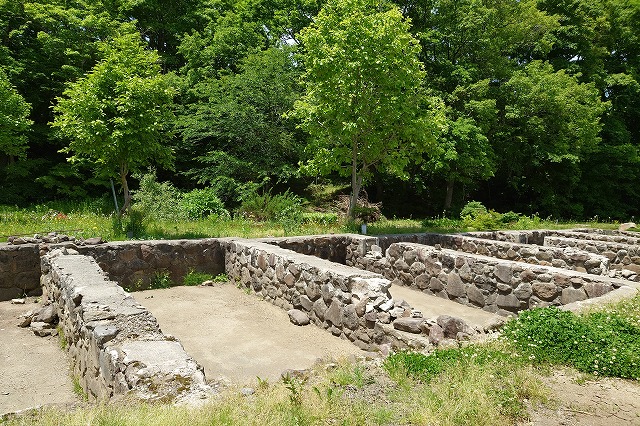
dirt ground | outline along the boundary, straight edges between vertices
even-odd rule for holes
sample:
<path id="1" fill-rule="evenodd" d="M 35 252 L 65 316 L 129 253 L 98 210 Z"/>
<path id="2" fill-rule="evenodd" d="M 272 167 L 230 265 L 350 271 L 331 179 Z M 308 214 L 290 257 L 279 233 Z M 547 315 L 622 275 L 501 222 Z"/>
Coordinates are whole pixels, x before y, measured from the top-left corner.
<path id="1" fill-rule="evenodd" d="M 223 380 L 239 384 L 255 383 L 258 377 L 271 380 L 278 379 L 283 371 L 309 368 L 319 359 L 336 359 L 365 354 L 349 341 L 343 340 L 311 324 L 303 327 L 292 324 L 284 310 L 258 298 L 255 294 L 248 294 L 231 284 L 225 283 L 209 287 L 176 287 L 168 289 L 150 290 L 133 293 L 137 301 L 151 311 L 158 321 L 163 332 L 177 337 L 191 356 L 204 367 L 207 379 L 213 381 Z"/>
<path id="2" fill-rule="evenodd" d="M 64 352 L 60 349 L 57 337 L 37 337 L 28 329 L 16 327 L 17 317 L 25 312 L 38 306 L 31 298 L 25 305 L 14 305 L 9 302 L 0 302 L 0 415 L 47 404 L 59 404 L 63 405 L 77 402 L 78 398 L 73 392 L 72 380 L 69 371 L 69 362 Z"/>
<path id="3" fill-rule="evenodd" d="M 636 381 L 606 378 L 585 381 L 581 380 L 581 375 L 571 371 L 558 370 L 551 376 L 544 379 L 545 383 L 552 391 L 553 402 L 546 407 L 540 407 L 530 410 L 532 417 L 529 425 L 542 426 L 621 426 L 640 425 L 640 384 Z"/>

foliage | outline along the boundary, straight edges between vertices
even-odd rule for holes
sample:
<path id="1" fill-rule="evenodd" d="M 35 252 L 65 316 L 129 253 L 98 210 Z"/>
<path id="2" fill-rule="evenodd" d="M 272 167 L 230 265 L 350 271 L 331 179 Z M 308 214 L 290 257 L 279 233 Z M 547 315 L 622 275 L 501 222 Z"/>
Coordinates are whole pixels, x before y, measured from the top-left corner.
<path id="1" fill-rule="evenodd" d="M 473 219 L 481 215 L 488 213 L 487 209 L 481 202 L 475 201 L 469 201 L 463 208 L 460 213 L 460 218 L 463 219 L 466 217 Z"/>
<path id="2" fill-rule="evenodd" d="M 197 272 L 191 269 L 184 277 L 182 281 L 182 285 L 191 286 L 199 285 L 206 281 L 213 280 L 213 275 L 202 272 Z"/>
<path id="3" fill-rule="evenodd" d="M 147 218 L 159 220 L 179 220 L 187 218 L 184 207 L 182 193 L 169 182 L 158 182 L 156 176 L 155 171 L 151 170 L 142 175 L 136 175 L 139 179 L 139 189 L 134 191 L 132 197 L 134 204 L 135 210 L 141 213 Z"/>
<path id="4" fill-rule="evenodd" d="M 23 157 L 26 155 L 27 142 L 26 132 L 33 122 L 28 117 L 30 110 L 30 106 L 11 84 L 3 69 L 0 66 L 0 153 L 12 156 Z"/>
<path id="5" fill-rule="evenodd" d="M 288 47 L 274 48 L 250 54 L 237 64 L 237 73 L 229 73 L 202 79 L 188 89 L 187 94 L 189 101 L 177 122 L 177 127 L 182 137 L 182 142 L 177 148 L 178 165 L 185 164 L 185 174 L 200 183 L 205 183 L 214 187 L 225 203 L 230 206 L 236 204 L 248 181 L 261 182 L 269 177 L 278 182 L 285 182 L 293 176 L 299 156 L 299 149 L 293 120 L 282 115 L 291 108 L 300 91 L 298 80 L 299 70 L 293 59 L 293 49 Z"/>
<path id="6" fill-rule="evenodd" d="M 272 190 L 270 189 L 261 193 L 257 191 L 251 191 L 243 195 L 241 204 L 237 211 L 242 217 L 249 218 L 259 221 L 277 221 L 288 216 L 301 216 L 302 212 L 303 199 L 302 199 L 288 190 L 283 193 L 277 194 L 272 194 Z"/>
<path id="7" fill-rule="evenodd" d="M 418 57 L 419 45 L 409 32 L 409 25 L 396 7 L 389 3 L 367 0 L 330 0 L 324 6 L 312 24 L 301 32 L 299 37 L 304 48 L 302 58 L 305 68 L 303 79 L 307 92 L 294 106 L 294 116 L 301 120 L 301 128 L 308 132 L 312 140 L 305 150 L 309 158 L 302 170 L 309 174 L 322 176 L 336 171 L 343 176 L 351 176 L 351 200 L 349 214 L 354 219 L 356 202 L 362 185 L 375 169 L 381 169 L 403 178 L 407 177 L 406 168 L 414 156 L 432 149 L 434 137 L 439 124 L 438 101 L 426 98 L 420 88 L 425 75 Z"/>
<path id="8" fill-rule="evenodd" d="M 520 356 L 536 363 L 548 363 L 572 366 L 580 371 L 600 375 L 635 379 L 640 381 L 640 329 L 637 310 L 624 313 L 625 309 L 610 308 L 581 315 L 551 307 L 522 312 L 518 318 L 507 323 L 503 332 L 504 337 L 513 344 Z M 625 304 L 628 311 L 629 304 L 637 309 L 640 305 L 640 296 Z"/>
<path id="9" fill-rule="evenodd" d="M 225 218 L 229 218 L 229 212 L 225 209 L 224 205 L 217 195 L 215 189 L 211 188 L 206 188 L 202 189 L 195 189 L 184 194 L 180 203 L 187 217 L 191 219 L 197 219 L 214 215 Z"/>
<path id="10" fill-rule="evenodd" d="M 130 195 L 127 180 L 128 175 L 153 162 L 160 165 L 171 166 L 172 152 L 163 141 L 172 117 L 171 107 L 173 92 L 169 79 L 160 73 L 157 53 L 146 50 L 136 34 L 125 34 L 101 45 L 101 52 L 104 58 L 84 77 L 68 85 L 63 96 L 58 98 L 53 110 L 57 113 L 52 124 L 70 144 L 62 152 L 71 153 L 70 161 L 90 160 L 95 167 L 98 174 L 107 177 L 118 177 L 124 193 L 124 212 L 130 207 Z"/>

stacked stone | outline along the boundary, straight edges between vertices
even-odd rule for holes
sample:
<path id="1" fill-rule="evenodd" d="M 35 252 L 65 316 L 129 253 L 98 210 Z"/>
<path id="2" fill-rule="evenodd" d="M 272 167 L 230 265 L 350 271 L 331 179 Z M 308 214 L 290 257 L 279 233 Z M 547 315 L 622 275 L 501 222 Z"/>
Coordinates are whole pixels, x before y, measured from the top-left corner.
<path id="1" fill-rule="evenodd" d="M 626 235 L 610 235 L 598 233 L 585 232 L 561 231 L 547 230 L 545 236 L 560 237 L 577 239 L 599 241 L 623 244 L 632 245 L 640 245 L 640 239 L 637 235 L 632 233 L 633 236 Z"/>
<path id="2" fill-rule="evenodd" d="M 112 280 L 117 281 L 121 286 L 138 290 L 147 289 L 158 273 L 164 272 L 168 273 L 173 283 L 182 283 L 183 278 L 191 270 L 217 275 L 224 272 L 224 259 L 219 239 L 202 239 L 200 240 L 125 241 L 89 246 L 70 246 L 81 254 L 93 257 Z"/>
<path id="3" fill-rule="evenodd" d="M 41 294 L 41 289 L 39 281 L 40 271 L 40 259 L 38 246 L 31 244 L 15 246 L 1 244 L 0 247 L 0 301 L 4 301 L 25 296 L 37 296 Z"/>
<path id="4" fill-rule="evenodd" d="M 297 252 L 302 254 L 314 256 L 334 262 L 344 264 L 346 257 L 347 246 L 351 243 L 353 235 L 349 234 L 341 235 L 319 235 L 258 239 L 257 241 L 279 246 L 279 247 Z"/>
<path id="5" fill-rule="evenodd" d="M 562 248 L 566 247 L 579 249 L 587 252 L 596 253 L 607 258 L 610 264 L 610 269 L 614 272 L 609 276 L 618 276 L 633 281 L 640 281 L 640 245 L 633 245 L 615 242 L 589 239 L 590 240 L 570 238 L 549 236 L 544 239 L 545 246 Z"/>
<path id="6" fill-rule="evenodd" d="M 449 250 L 409 243 L 394 243 L 388 249 L 385 257 L 377 260 L 370 258 L 361 264 L 365 266 L 374 264 L 373 270 L 386 270 L 386 276 L 395 285 L 410 286 L 426 293 L 453 300 L 466 305 L 474 306 L 503 315 L 513 314 L 525 309 L 555 305 L 564 305 L 577 301 L 600 296 L 624 285 L 624 281 L 555 268 L 501 260 L 484 256 L 474 255 Z"/>
<path id="7" fill-rule="evenodd" d="M 72 359 L 74 375 L 91 399 L 106 400 L 114 396 L 129 393 L 145 400 L 180 400 L 198 397 L 209 391 L 202 368 L 186 353 L 178 341 L 162 334 L 155 318 L 116 283 L 107 279 L 94 260 L 68 249 L 57 249 L 42 258 L 42 285 L 46 288 L 47 302 L 56 308 L 62 337 Z"/>
<path id="8" fill-rule="evenodd" d="M 336 336 L 349 340 L 362 349 L 371 351 L 407 348 L 421 349 L 428 345 L 428 339 L 417 336 L 409 337 L 398 332 L 408 331 L 395 326 L 396 322 L 401 323 L 408 318 L 418 318 L 422 323 L 422 314 L 414 310 L 404 301 L 392 299 L 388 291 L 391 282 L 378 274 L 370 273 L 254 241 L 238 240 L 228 242 L 225 258 L 226 268 L 229 278 L 254 291 L 268 301 L 288 311 L 292 322 L 300 325 L 312 323 L 327 330 Z"/>
<path id="9" fill-rule="evenodd" d="M 437 243 L 429 245 L 438 244 L 444 248 L 509 260 L 544 266 L 550 266 L 578 271 L 596 275 L 606 275 L 609 271 L 609 260 L 604 256 L 573 248 L 546 247 L 528 244 L 521 244 L 504 241 L 491 240 L 458 235 L 435 234 Z"/>

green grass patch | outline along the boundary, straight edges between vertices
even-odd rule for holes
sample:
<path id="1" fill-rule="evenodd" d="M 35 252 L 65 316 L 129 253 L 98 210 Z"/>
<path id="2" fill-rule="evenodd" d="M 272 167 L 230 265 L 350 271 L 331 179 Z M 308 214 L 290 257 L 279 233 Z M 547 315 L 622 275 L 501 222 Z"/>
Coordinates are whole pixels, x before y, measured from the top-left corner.
<path id="1" fill-rule="evenodd" d="M 183 280 L 183 285 L 188 286 L 196 286 L 201 284 L 206 281 L 213 280 L 214 276 L 211 274 L 194 271 L 195 270 L 190 270 Z"/>
<path id="2" fill-rule="evenodd" d="M 617 377 L 640 380 L 640 295 L 631 300 L 610 306 L 603 310 L 593 311 L 580 315 L 552 307 L 522 312 L 517 319 L 509 322 L 504 328 L 503 335 L 520 356 L 534 363 L 546 363 L 570 366 L 582 372 L 598 375 Z"/>

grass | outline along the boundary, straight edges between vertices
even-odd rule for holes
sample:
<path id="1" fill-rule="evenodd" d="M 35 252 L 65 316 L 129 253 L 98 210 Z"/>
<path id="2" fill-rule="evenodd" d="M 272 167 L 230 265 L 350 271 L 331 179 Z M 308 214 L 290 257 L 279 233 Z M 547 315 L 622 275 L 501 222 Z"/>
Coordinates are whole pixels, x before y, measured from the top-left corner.
<path id="1" fill-rule="evenodd" d="M 293 224 L 269 221 L 261 222 L 239 217 L 229 218 L 214 216 L 207 218 L 191 220 L 154 220 L 133 215 L 119 220 L 117 216 L 109 212 L 108 205 L 98 199 L 77 204 L 65 203 L 49 203 L 28 208 L 20 208 L 0 205 L 0 242 L 5 241 L 10 236 L 30 236 L 52 232 L 56 232 L 80 238 L 101 237 L 108 241 L 132 239 L 169 239 L 223 237 L 235 236 L 244 238 L 279 237 L 290 235 L 305 235 L 360 232 L 360 224 L 347 222 L 338 218 L 335 213 L 304 213 L 301 222 Z M 431 232 L 445 233 L 478 230 L 477 223 L 466 223 L 462 220 L 447 218 L 413 219 L 381 219 L 368 225 L 368 235 Z M 516 225 L 521 229 L 545 228 L 558 229 L 579 226 L 590 226 L 602 228 L 614 228 L 618 225 L 593 222 L 586 224 L 566 223 L 523 216 L 514 224 L 502 224 L 501 229 L 513 229 Z"/>

